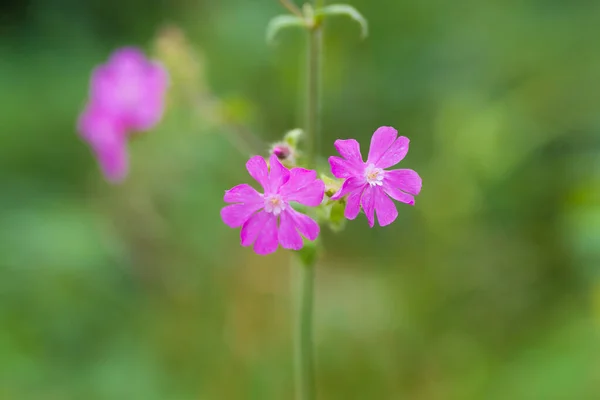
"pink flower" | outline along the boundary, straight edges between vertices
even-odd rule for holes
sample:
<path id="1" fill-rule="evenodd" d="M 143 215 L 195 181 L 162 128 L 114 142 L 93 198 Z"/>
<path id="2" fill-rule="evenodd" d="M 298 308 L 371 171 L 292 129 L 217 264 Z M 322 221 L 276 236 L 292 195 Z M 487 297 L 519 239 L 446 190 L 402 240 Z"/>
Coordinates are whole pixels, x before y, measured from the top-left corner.
<path id="1" fill-rule="evenodd" d="M 93 72 L 91 86 L 91 101 L 119 120 L 126 126 L 127 130 L 145 131 L 151 128 L 161 119 L 164 106 L 164 99 L 169 80 L 167 72 L 159 63 L 147 59 L 142 52 L 134 48 L 122 48 L 114 52 L 107 63 L 96 68 Z"/>
<path id="2" fill-rule="evenodd" d="M 169 79 L 166 70 L 156 62 L 146 59 L 142 52 L 134 48 L 123 48 L 114 52 L 107 63 L 96 68 L 92 74 L 89 101 L 78 121 L 78 129 L 82 137 L 91 147 L 107 180 L 114 182 L 121 181 L 126 176 L 128 169 L 128 159 L 126 146 L 128 135 L 134 131 L 143 131 L 151 129 L 161 119 L 164 108 L 164 99 Z"/>
<path id="3" fill-rule="evenodd" d="M 316 207 L 322 202 L 324 195 L 324 183 L 316 178 L 316 171 L 299 168 L 294 168 L 290 170 L 284 167 L 275 155 L 271 155 L 269 160 L 270 170 L 262 157 L 254 156 L 247 162 L 246 167 L 249 173 L 263 187 L 264 195 L 258 192 L 247 184 L 238 185 L 225 192 L 224 201 L 231 204 L 224 207 L 221 211 L 221 216 L 225 224 L 232 228 L 241 227 L 241 246 L 254 246 L 254 251 L 258 254 L 265 255 L 275 252 L 279 244 L 285 249 L 300 250 L 303 246 L 303 241 L 300 234 L 310 240 L 315 240 L 319 233 L 319 226 L 313 219 L 293 209 L 289 202 L 296 202 L 307 206 Z"/>
<path id="4" fill-rule="evenodd" d="M 410 205 L 414 205 L 414 196 L 421 192 L 422 180 L 416 172 L 410 169 L 384 170 L 398 163 L 406 156 L 409 146 L 409 139 L 403 136 L 397 137 L 397 131 L 391 127 L 380 127 L 373 134 L 367 161 L 363 161 L 359 144 L 355 139 L 337 140 L 334 144 L 338 152 L 343 158 L 333 156 L 329 158 L 332 173 L 335 177 L 345 179 L 340 190 L 330 198 L 336 200 L 348 195 L 344 216 L 351 220 L 355 219 L 360 211 L 361 206 L 365 213 L 370 227 L 374 227 L 374 217 L 376 212 L 380 227 L 391 224 L 397 217 L 398 213 L 396 207 L 391 198 Z"/>
<path id="5" fill-rule="evenodd" d="M 111 182 L 118 182 L 123 180 L 128 170 L 128 157 L 125 127 L 120 121 L 93 104 L 89 104 L 80 116 L 78 127 L 84 140 L 88 142 L 98 161 L 102 171 L 107 180 Z"/>

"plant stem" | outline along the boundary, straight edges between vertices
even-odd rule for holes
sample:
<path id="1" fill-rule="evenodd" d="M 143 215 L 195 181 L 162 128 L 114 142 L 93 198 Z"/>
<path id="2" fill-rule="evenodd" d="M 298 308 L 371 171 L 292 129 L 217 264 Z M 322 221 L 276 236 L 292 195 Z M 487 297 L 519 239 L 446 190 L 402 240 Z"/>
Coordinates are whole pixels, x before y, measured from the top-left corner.
<path id="1" fill-rule="evenodd" d="M 321 73 L 323 32 L 321 23 L 318 20 L 315 26 L 308 29 L 307 46 L 307 55 L 306 96 L 306 114 L 305 127 L 308 146 L 307 156 L 311 167 L 316 167 L 320 153 L 321 142 L 320 138 L 321 88 Z M 313 0 L 314 8 L 322 7 L 323 0 Z"/>
<path id="2" fill-rule="evenodd" d="M 312 328 L 313 322 L 314 280 L 317 255 L 313 261 L 309 263 L 303 262 L 298 256 L 299 264 L 295 269 L 299 271 L 294 280 L 298 282 L 297 296 L 295 348 L 297 400 L 315 400 L 313 332 Z M 323 32 L 321 22 L 316 20 L 315 25 L 307 30 L 306 88 L 305 125 L 305 130 L 307 141 L 307 160 L 310 168 L 317 169 L 320 152 L 320 111 L 321 72 Z M 314 11 L 323 6 L 324 0 L 312 0 Z"/>
<path id="3" fill-rule="evenodd" d="M 314 288 L 314 281 L 315 267 L 314 263 L 310 265 L 302 263 L 299 257 L 293 276 L 293 285 L 296 286 L 295 291 L 297 295 L 295 331 L 295 363 L 297 400 L 315 400 L 315 395 L 313 341 L 312 332 Z"/>

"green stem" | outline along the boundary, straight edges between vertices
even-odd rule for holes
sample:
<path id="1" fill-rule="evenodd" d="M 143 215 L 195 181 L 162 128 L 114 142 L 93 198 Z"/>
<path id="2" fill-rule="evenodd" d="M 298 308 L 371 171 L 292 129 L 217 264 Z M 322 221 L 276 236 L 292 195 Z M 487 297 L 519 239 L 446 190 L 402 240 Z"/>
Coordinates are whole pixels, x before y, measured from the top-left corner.
<path id="1" fill-rule="evenodd" d="M 295 364 L 296 380 L 297 400 L 315 400 L 314 365 L 314 355 L 312 329 L 313 315 L 314 281 L 315 267 L 314 263 L 310 265 L 302 263 L 298 256 L 299 261 L 295 269 L 296 272 L 293 277 L 293 285 L 297 286 L 295 291 L 297 295 L 295 331 L 296 331 L 295 342 Z"/>
<path id="2" fill-rule="evenodd" d="M 308 29 L 307 45 L 306 106 L 305 127 L 308 147 L 307 154 L 309 163 L 312 167 L 316 167 L 320 153 L 321 142 L 320 138 L 321 88 L 321 69 L 323 45 L 323 31 L 321 22 L 317 21 L 316 26 Z M 314 8 L 322 7 L 324 2 L 323 0 L 313 0 Z"/>
<path id="3" fill-rule="evenodd" d="M 310 262 L 302 262 L 300 257 L 296 257 L 301 261 L 295 269 L 298 273 L 293 282 L 298 282 L 295 332 L 295 348 L 297 400 L 315 400 L 313 330 L 314 279 L 316 263 L 316 257 Z M 307 142 L 307 160 L 310 168 L 318 168 L 318 159 L 320 152 L 320 110 L 321 73 L 323 29 L 320 21 L 316 21 L 315 26 L 308 29 L 307 45 L 305 127 Z M 313 6 L 315 10 L 324 6 L 324 0 L 312 0 Z"/>

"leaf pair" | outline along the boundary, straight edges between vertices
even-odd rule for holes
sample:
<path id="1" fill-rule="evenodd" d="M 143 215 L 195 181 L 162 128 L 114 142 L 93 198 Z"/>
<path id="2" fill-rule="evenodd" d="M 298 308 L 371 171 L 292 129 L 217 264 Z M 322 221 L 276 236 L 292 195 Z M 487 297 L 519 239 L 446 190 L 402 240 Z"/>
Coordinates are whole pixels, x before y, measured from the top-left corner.
<path id="1" fill-rule="evenodd" d="M 329 16 L 345 16 L 349 17 L 360 25 L 361 31 L 361 38 L 366 38 L 368 34 L 368 24 L 366 19 L 352 6 L 345 4 L 333 4 L 316 10 L 313 16 L 313 10 L 308 6 L 304 8 L 305 13 L 304 17 L 293 15 L 280 15 L 271 19 L 267 27 L 266 39 L 269 44 L 274 43 L 276 37 L 279 32 L 285 29 L 295 27 L 303 27 L 308 29 L 312 28 L 314 22 Z"/>

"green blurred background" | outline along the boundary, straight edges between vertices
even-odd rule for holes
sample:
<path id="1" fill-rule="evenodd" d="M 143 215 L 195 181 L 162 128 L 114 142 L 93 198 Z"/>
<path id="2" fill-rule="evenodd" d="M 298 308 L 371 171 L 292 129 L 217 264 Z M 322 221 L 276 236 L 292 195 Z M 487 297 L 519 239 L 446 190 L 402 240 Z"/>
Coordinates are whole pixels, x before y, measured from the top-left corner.
<path id="1" fill-rule="evenodd" d="M 138 400 L 237 399 L 292 399 L 292 383 L 289 251 L 262 258 L 239 246 L 239 232 L 221 224 L 222 191 L 250 179 L 243 168 L 249 151 L 238 151 L 244 142 L 257 153 L 300 123 L 304 38 L 300 31 L 284 31 L 275 47 L 264 43 L 266 22 L 285 10 L 274 0 L 22 0 L 3 2 L 0 20 L 0 400 L 125 399 Z M 341 233 L 322 232 L 326 253 L 318 268 L 316 310 L 317 379 L 319 399 L 507 400 L 600 399 L 600 2 L 592 0 L 427 0 L 351 0 L 370 22 L 370 38 L 360 42 L 358 27 L 344 17 L 327 21 L 325 46 L 323 148 L 331 155 L 335 138 L 358 138 L 366 149 L 371 133 L 380 125 L 392 125 L 411 139 L 411 150 L 401 166 L 418 170 L 425 184 L 414 208 L 402 204 L 396 224 L 370 229 L 362 215 Z M 90 71 L 123 44 L 140 46 L 169 65 L 173 81 L 166 117 L 158 128 L 131 143 L 131 173 L 124 185 L 112 186 L 103 181 L 91 153 L 75 132 L 75 121 L 86 100 Z"/>

